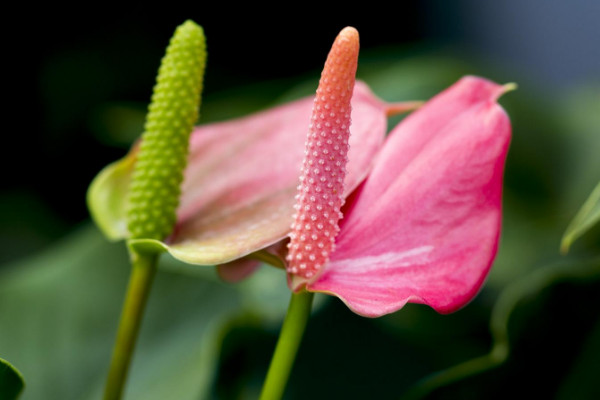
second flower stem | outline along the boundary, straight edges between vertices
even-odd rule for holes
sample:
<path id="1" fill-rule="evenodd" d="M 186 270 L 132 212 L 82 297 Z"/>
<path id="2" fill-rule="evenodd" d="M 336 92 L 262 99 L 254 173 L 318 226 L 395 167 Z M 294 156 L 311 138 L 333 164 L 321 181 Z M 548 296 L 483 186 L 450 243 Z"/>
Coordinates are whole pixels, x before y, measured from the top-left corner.
<path id="1" fill-rule="evenodd" d="M 302 339 L 310 313 L 314 294 L 310 292 L 301 292 L 299 293 L 293 293 L 290 302 L 287 312 L 267 375 L 261 394 L 260 400 L 278 400 L 282 397 Z"/>
<path id="2" fill-rule="evenodd" d="M 156 272 L 157 254 L 142 254 L 132 251 L 132 269 L 117 335 L 105 388 L 104 400 L 117 400 L 121 398 L 133 352 L 141 323 L 143 314 L 154 276 Z"/>

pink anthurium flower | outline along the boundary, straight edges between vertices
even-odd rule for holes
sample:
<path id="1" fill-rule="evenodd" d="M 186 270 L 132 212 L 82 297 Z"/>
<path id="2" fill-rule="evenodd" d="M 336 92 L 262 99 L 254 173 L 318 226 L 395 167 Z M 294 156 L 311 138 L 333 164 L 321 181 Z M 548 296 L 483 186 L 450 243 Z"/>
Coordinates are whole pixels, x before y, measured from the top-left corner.
<path id="1" fill-rule="evenodd" d="M 355 312 L 364 316 L 375 317 L 396 311 L 409 302 L 427 304 L 440 313 L 452 312 L 469 302 L 481 287 L 496 254 L 500 230 L 503 169 L 511 134 L 509 118 L 496 100 L 514 85 L 501 86 L 482 78 L 466 77 L 435 97 L 400 123 L 390 134 L 376 158 L 373 168 L 363 183 L 352 193 L 343 209 L 344 197 L 343 179 L 348 148 L 350 97 L 358 48 L 358 36 L 347 33 L 346 47 L 332 49 L 334 61 L 326 63 L 313 110 L 298 193 L 286 267 L 290 288 L 294 291 L 304 290 L 327 293 L 339 297 Z M 325 93 L 334 93 L 336 105 L 329 101 Z M 233 267 L 247 270 L 249 265 L 239 264 Z M 322 113 L 326 109 L 332 111 L 329 115 Z"/>
<path id="2" fill-rule="evenodd" d="M 320 266 L 313 276 L 301 275 L 301 280 L 289 266 L 294 290 L 304 285 L 306 290 L 336 295 L 358 314 L 373 317 L 396 311 L 408 302 L 427 304 L 442 313 L 452 312 L 467 303 L 479 290 L 488 272 L 497 251 L 501 219 L 501 194 L 504 163 L 508 148 L 511 130 L 508 116 L 495 100 L 508 89 L 481 78 L 466 77 L 434 98 L 408 117 L 391 132 L 365 182 L 353 193 L 344 209 L 344 217 L 328 262 Z"/>

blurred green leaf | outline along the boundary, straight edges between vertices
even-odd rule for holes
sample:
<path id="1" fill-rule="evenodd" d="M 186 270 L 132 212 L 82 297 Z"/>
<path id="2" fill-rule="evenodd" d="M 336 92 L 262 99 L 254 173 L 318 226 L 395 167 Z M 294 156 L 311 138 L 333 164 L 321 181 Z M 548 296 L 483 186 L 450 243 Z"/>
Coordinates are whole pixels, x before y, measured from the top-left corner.
<path id="1" fill-rule="evenodd" d="M 128 257 L 123 243 L 109 244 L 94 227 L 86 226 L 43 254 L 7 266 L 0 275 L 0 353 L 20 366 L 29 383 L 22 399 L 96 399 L 100 397 L 113 343 L 129 270 Z M 238 287 L 225 284 L 216 279 L 214 270 L 205 267 L 205 273 L 196 276 L 159 270 L 149 301 L 126 390 L 126 399 L 196 399 L 209 397 L 224 328 L 230 321 L 251 308 L 260 315 L 254 305 L 243 305 L 248 298 L 260 298 L 264 286 L 251 284 Z M 270 297 L 272 314 L 280 304 L 281 315 L 285 309 L 289 295 L 287 291 L 277 295 L 275 291 Z M 272 267 L 261 273 L 275 274 L 285 288 L 285 275 Z"/>
<path id="2" fill-rule="evenodd" d="M 12 400 L 17 399 L 24 386 L 24 379 L 20 372 L 12 365 L 7 361 L 1 358 L 0 359 L 0 398 L 7 400 Z"/>
<path id="3" fill-rule="evenodd" d="M 50 207 L 31 191 L 6 191 L 0 195 L 0 265 L 10 262 L 43 248 L 68 232 L 68 224 L 61 220 Z"/>
<path id="4" fill-rule="evenodd" d="M 387 101 L 427 100 L 454 83 L 463 76 L 469 74 L 473 67 L 459 59 L 439 53 L 421 53 L 412 54 L 397 50 L 395 51 L 387 51 L 371 52 L 366 59 L 362 58 L 358 73 L 359 79 L 364 79 L 378 96 Z M 395 54 L 395 59 L 390 58 Z M 442 64 L 445 68 L 439 68 Z"/>
<path id="5" fill-rule="evenodd" d="M 128 147 L 139 138 L 143 131 L 147 105 L 145 104 L 118 102 L 108 102 L 103 104 L 95 109 L 89 122 L 90 129 L 101 143 L 118 147 Z"/>
<path id="6" fill-rule="evenodd" d="M 598 397 L 598 391 L 597 372 L 600 371 L 600 357 L 597 356 L 600 354 L 600 321 L 599 319 L 585 341 L 576 359 L 573 367 L 561 385 L 559 390 L 556 395 L 556 398 L 561 400 L 578 399 L 592 399 Z"/>
<path id="7" fill-rule="evenodd" d="M 560 167 L 561 173 L 558 177 L 562 184 L 562 189 L 558 194 L 558 198 L 564 206 L 563 211 L 565 217 L 571 217 L 574 209 L 580 206 L 582 199 L 598 181 L 600 168 L 600 136 L 598 132 L 600 125 L 600 80 L 583 82 L 578 86 L 566 90 L 564 94 L 557 99 L 559 120 L 558 133 L 561 140 L 561 159 L 554 159 Z"/>
<path id="8" fill-rule="evenodd" d="M 567 253 L 573 242 L 600 221 L 600 181 L 594 189 L 588 198 L 584 203 L 567 228 L 563 236 L 561 244 L 561 253 Z"/>

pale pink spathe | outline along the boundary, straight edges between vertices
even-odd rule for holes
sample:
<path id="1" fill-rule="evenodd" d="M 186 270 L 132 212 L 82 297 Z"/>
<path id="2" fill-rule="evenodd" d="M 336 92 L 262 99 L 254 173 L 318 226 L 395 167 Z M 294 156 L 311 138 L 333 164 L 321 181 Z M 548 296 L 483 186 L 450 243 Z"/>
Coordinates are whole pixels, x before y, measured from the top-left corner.
<path id="1" fill-rule="evenodd" d="M 503 168 L 511 133 L 508 117 L 495 100 L 507 89 L 492 82 L 477 77 L 465 77 L 408 117 L 392 131 L 382 150 L 378 155 L 372 172 L 348 201 L 334 251 L 317 280 L 307 285 L 307 290 L 328 293 L 338 296 L 355 312 L 364 316 L 375 317 L 396 311 L 409 302 L 428 304 L 441 314 L 454 311 L 468 302 L 479 290 L 488 272 L 497 251 L 501 218 L 501 195 Z"/>
<path id="2" fill-rule="evenodd" d="M 196 129 L 191 137 L 189 162 L 185 175 L 175 231 L 167 241 L 168 251 L 175 257 L 186 262 L 205 265 L 218 264 L 231 261 L 278 242 L 288 234 L 292 218 L 294 199 L 313 102 L 313 98 L 306 98 L 270 110 L 237 120 L 202 126 Z M 348 195 L 367 175 L 385 137 L 387 104 L 376 98 L 364 83 L 357 82 L 352 96 L 353 124 L 351 130 L 348 170 L 344 195 Z"/>

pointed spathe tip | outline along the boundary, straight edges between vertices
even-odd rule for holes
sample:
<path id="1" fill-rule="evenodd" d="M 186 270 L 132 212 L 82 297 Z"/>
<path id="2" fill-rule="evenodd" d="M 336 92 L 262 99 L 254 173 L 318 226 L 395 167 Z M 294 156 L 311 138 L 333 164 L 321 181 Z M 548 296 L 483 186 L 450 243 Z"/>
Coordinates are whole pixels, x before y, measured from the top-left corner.
<path id="1" fill-rule="evenodd" d="M 518 89 L 518 84 L 513 82 L 508 83 L 503 85 L 502 86 L 503 91 L 502 92 L 503 94 L 508 92 L 513 91 Z"/>

